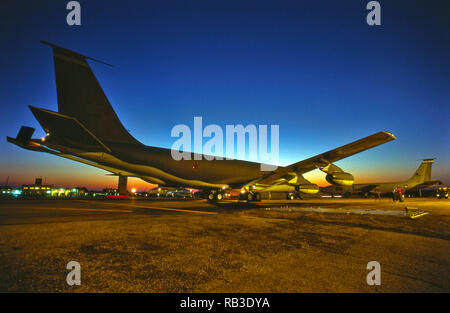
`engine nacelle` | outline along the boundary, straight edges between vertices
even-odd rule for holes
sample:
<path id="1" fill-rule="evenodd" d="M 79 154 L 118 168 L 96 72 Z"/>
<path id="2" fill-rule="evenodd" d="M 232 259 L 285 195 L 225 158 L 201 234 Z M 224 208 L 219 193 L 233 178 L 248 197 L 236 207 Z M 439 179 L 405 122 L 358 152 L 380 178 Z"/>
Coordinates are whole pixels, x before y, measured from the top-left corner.
<path id="1" fill-rule="evenodd" d="M 315 194 L 319 192 L 319 186 L 315 184 L 299 184 L 301 185 L 296 185 L 295 188 L 296 191 L 299 192 L 307 194 Z"/>
<path id="2" fill-rule="evenodd" d="M 327 174 L 325 178 L 327 182 L 328 182 L 333 185 L 344 186 L 349 186 L 353 185 L 354 181 L 354 177 L 350 173 L 340 172 L 334 172 L 330 174 Z"/>

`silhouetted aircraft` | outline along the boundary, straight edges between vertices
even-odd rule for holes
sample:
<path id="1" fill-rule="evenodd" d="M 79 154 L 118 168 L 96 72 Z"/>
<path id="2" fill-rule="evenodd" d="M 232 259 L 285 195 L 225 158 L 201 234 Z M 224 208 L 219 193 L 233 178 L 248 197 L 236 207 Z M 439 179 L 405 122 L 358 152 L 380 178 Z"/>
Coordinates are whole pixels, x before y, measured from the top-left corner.
<path id="1" fill-rule="evenodd" d="M 380 194 L 392 194 L 394 188 L 401 187 L 407 192 L 418 191 L 422 189 L 433 187 L 433 186 L 442 184 L 442 182 L 436 179 L 431 179 L 431 174 L 433 159 L 424 159 L 416 171 L 408 180 L 399 182 L 367 183 L 369 184 L 354 184 L 350 186 L 339 186 L 331 185 L 319 189 L 324 193 L 335 195 L 344 195 L 348 196 L 352 194 L 358 194 L 366 196 L 380 192 Z"/>
<path id="2" fill-rule="evenodd" d="M 261 163 L 238 160 L 195 160 L 173 160 L 170 149 L 146 146 L 134 138 L 123 126 L 109 102 L 86 60 L 91 58 L 46 42 L 41 42 L 53 48 L 58 106 L 58 112 L 30 106 L 32 112 L 46 133 L 43 139 L 32 139 L 34 128 L 23 126 L 15 138 L 7 137 L 8 141 L 28 150 L 44 152 L 99 168 L 118 176 L 120 193 L 126 193 L 127 177 L 137 177 L 147 182 L 162 186 L 187 187 L 207 190 L 209 200 L 221 200 L 225 189 L 241 189 L 242 196 L 249 201 L 261 200 L 260 191 L 275 191 L 288 192 L 292 195 L 303 193 L 318 193 L 319 187 L 303 178 L 302 174 L 318 168 L 327 173 L 329 178 L 336 184 L 349 185 L 353 184 L 353 176 L 333 164 L 334 162 L 395 139 L 393 134 L 382 131 L 338 148 L 272 171 L 261 171 Z"/>

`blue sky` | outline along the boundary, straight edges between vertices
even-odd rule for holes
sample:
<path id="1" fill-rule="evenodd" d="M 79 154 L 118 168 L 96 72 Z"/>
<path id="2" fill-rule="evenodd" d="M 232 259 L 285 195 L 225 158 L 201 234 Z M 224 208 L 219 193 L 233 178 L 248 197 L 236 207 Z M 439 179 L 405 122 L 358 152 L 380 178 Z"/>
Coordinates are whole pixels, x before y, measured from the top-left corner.
<path id="1" fill-rule="evenodd" d="M 382 130 L 393 132 L 397 140 L 336 163 L 350 173 L 360 182 L 403 179 L 410 176 L 423 158 L 437 157 L 432 176 L 450 184 L 449 111 L 450 87 L 450 11 L 446 1 L 381 1 L 382 25 L 369 27 L 366 23 L 366 1 L 141 1 L 81 1 L 82 26 L 66 25 L 66 1 L 2 1 L 0 7 L 0 72 L 1 117 L 0 134 L 14 136 L 22 125 L 35 127 L 38 137 L 44 133 L 27 108 L 28 104 L 57 111 L 56 91 L 51 49 L 38 42 L 44 40 L 111 63 L 114 67 L 90 63 L 107 96 L 125 126 L 138 139 L 148 145 L 170 148 L 174 140 L 169 134 L 175 124 L 193 125 L 193 116 L 202 116 L 204 124 L 217 124 L 223 127 L 227 124 L 280 124 L 280 164 L 287 165 Z M 0 144 L 0 185 L 9 177 L 12 184 L 20 185 L 42 176 L 52 184 L 83 185 L 90 187 L 114 186 L 116 179 L 104 175 L 103 171 L 52 156 L 23 150 L 2 140 Z M 323 174 L 313 172 L 308 177 L 323 184 Z M 147 186 L 136 181 L 140 189 Z"/>

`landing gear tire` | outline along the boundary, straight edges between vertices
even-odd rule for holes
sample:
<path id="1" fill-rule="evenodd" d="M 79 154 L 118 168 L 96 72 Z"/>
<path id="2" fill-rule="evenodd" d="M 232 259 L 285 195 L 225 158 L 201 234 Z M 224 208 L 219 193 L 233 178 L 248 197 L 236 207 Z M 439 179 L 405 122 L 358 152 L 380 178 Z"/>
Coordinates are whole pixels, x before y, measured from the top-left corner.
<path id="1" fill-rule="evenodd" d="M 224 199 L 224 196 L 222 192 L 220 191 L 211 191 L 208 195 L 207 200 L 211 202 L 213 202 L 220 201 Z"/>
<path id="2" fill-rule="evenodd" d="M 260 202 L 261 200 L 261 194 L 258 192 L 255 193 L 251 192 L 249 193 L 247 193 L 246 198 L 248 202 Z"/>
<path id="3" fill-rule="evenodd" d="M 288 193 L 286 197 L 287 200 L 294 200 L 294 194 L 290 193 Z"/>

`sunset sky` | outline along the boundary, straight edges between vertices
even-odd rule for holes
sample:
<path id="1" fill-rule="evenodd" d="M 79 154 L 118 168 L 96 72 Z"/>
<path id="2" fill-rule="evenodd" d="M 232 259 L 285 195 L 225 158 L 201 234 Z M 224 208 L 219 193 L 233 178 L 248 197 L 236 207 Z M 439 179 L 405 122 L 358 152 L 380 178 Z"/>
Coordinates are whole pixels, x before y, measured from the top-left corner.
<path id="1" fill-rule="evenodd" d="M 218 1 L 81 1 L 82 26 L 66 25 L 66 1 L 6 1 L 0 3 L 0 76 L 1 114 L 0 133 L 4 138 L 0 143 L 0 185 L 4 185 L 8 176 L 10 185 L 17 186 L 33 182 L 35 177 L 45 178 L 47 183 L 57 186 L 85 186 L 91 189 L 116 187 L 116 179 L 104 171 L 46 154 L 28 151 L 6 142 L 6 136 L 15 136 L 22 125 L 36 127 L 35 138 L 45 134 L 26 105 L 31 105 L 57 111 L 57 101 L 51 49 L 38 41 L 45 40 L 114 65 L 110 67 L 90 61 L 93 70 L 117 114 L 131 134 L 146 145 L 170 148 L 175 139 L 170 136 L 172 127 L 179 123 L 193 126 L 193 116 L 202 116 L 204 125 L 215 124 L 224 127 L 228 124 L 276 124 L 280 126 L 280 165 L 287 165 L 383 130 L 393 132 L 396 140 L 341 161 L 336 164 L 354 175 L 356 183 L 409 179 L 423 158 L 436 158 L 431 177 L 450 183 L 450 12 L 447 1 L 381 1 L 382 26 L 366 25 L 366 1 Z M 325 186 L 324 174 L 316 170 L 304 177 Z M 151 185 L 132 178 L 128 186 L 144 190 Z"/>

